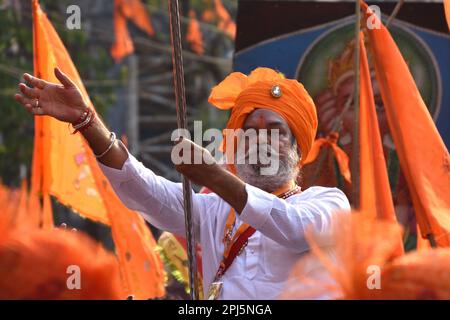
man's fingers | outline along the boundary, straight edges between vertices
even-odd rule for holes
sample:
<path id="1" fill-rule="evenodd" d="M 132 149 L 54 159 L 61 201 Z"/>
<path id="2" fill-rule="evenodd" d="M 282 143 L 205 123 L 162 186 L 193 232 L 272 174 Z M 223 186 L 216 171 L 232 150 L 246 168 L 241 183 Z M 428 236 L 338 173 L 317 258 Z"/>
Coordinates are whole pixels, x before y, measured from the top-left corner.
<path id="1" fill-rule="evenodd" d="M 42 107 L 40 107 L 36 108 L 36 99 L 32 99 L 25 97 L 24 96 L 20 94 L 16 94 L 14 97 L 16 101 L 23 105 L 26 109 L 26 110 L 32 114 L 37 115 L 44 115 L 44 111 Z"/>
<path id="2" fill-rule="evenodd" d="M 62 72 L 59 68 L 55 68 L 54 71 L 55 75 L 57 78 L 65 88 L 70 88 L 75 87 L 75 85 L 69 77 Z"/>
<path id="3" fill-rule="evenodd" d="M 39 98 L 40 96 L 40 94 L 39 89 L 35 88 L 30 88 L 24 84 L 20 82 L 19 87 L 20 91 L 26 96 L 29 98 Z"/>
<path id="4" fill-rule="evenodd" d="M 43 108 L 38 107 L 40 108 L 38 108 L 32 107 L 30 111 L 32 114 L 37 115 L 45 115 Z"/>
<path id="5" fill-rule="evenodd" d="M 46 85 L 46 82 L 43 80 L 35 77 L 27 73 L 25 73 L 23 77 L 31 86 L 41 89 L 44 89 Z"/>
<path id="6" fill-rule="evenodd" d="M 15 94 L 14 99 L 15 97 L 15 100 L 24 106 L 26 106 L 28 103 L 31 107 L 33 102 L 32 99 L 24 97 L 23 95 L 19 94 Z"/>

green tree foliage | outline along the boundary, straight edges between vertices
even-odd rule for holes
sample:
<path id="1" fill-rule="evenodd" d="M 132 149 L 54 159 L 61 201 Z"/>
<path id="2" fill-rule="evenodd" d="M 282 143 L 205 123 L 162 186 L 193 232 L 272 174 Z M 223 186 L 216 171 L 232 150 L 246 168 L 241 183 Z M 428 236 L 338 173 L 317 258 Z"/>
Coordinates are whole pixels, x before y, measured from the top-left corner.
<path id="1" fill-rule="evenodd" d="M 24 72 L 33 73 L 32 26 L 31 1 L 27 0 L 0 3 L 0 20 L 2 27 L 0 34 L 0 177 L 4 184 L 18 186 L 20 179 L 20 166 L 24 164 L 30 173 L 32 153 L 33 149 L 34 123 L 33 118 L 14 101 L 13 96 Z M 90 24 L 89 20 L 82 15 L 82 28 L 78 30 L 68 30 L 64 24 L 67 18 L 66 7 L 72 3 L 67 0 L 62 1 L 40 1 L 42 6 L 48 15 L 67 48 L 89 92 L 90 97 L 100 114 L 104 113 L 107 106 L 114 102 L 113 85 L 102 85 L 109 82 L 107 71 L 114 65 L 109 53 L 110 42 L 92 38 L 88 32 L 85 26 Z"/>

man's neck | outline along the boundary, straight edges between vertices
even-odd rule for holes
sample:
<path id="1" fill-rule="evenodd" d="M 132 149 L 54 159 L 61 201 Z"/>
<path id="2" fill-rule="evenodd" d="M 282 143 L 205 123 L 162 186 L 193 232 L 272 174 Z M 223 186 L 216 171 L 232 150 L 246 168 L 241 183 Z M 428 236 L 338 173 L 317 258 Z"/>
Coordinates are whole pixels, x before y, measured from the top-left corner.
<path id="1" fill-rule="evenodd" d="M 287 183 L 273 192 L 270 192 L 276 195 L 280 195 L 289 191 L 293 189 L 296 185 L 295 181 L 293 180 L 292 180 Z"/>

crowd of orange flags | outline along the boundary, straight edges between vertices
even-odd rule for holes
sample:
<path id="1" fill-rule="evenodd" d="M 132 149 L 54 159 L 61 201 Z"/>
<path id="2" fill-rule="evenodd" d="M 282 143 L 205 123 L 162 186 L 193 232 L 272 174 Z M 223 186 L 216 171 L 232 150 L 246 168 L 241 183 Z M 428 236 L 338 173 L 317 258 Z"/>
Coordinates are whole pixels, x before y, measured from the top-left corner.
<path id="1" fill-rule="evenodd" d="M 129 33 L 127 26 L 127 20 L 133 21 L 132 22 L 151 37 L 155 34 L 150 17 L 145 7 L 140 0 L 114 0 L 114 18 L 115 40 L 111 52 L 112 57 L 118 62 L 128 55 L 134 52 L 133 42 Z M 236 25 L 228 12 L 220 0 L 214 0 L 214 4 L 212 8 L 204 11 L 202 17 L 203 21 L 209 23 L 217 23 L 217 28 L 234 40 L 236 33 Z M 203 38 L 199 22 L 195 12 L 192 8 L 189 13 L 189 24 L 186 39 L 193 51 L 198 54 L 204 54 Z"/>
<path id="2" fill-rule="evenodd" d="M 335 290 L 337 297 L 353 299 L 364 298 L 433 298 L 450 299 L 450 282 L 444 279 L 445 271 L 450 265 L 450 156 L 421 96 L 407 65 L 387 28 L 381 25 L 381 29 L 363 29 L 360 36 L 360 93 L 359 138 L 360 169 L 359 176 L 359 212 L 349 218 L 337 217 L 335 239 L 338 255 L 338 263 L 327 260 L 315 244 L 314 236 L 309 236 L 313 254 L 319 256 L 338 286 L 331 289 L 325 285 L 316 284 L 316 289 Z M 59 202 L 85 217 L 111 227 L 116 253 L 115 259 L 109 256 L 80 235 L 67 236 L 66 249 L 71 250 L 74 241 L 87 242 L 93 253 L 103 255 L 105 265 L 114 264 L 110 272 L 118 282 L 107 288 L 100 288 L 81 298 L 122 298 L 151 299 L 165 296 L 165 272 L 155 241 L 140 215 L 124 207 L 101 172 L 89 147 L 79 134 L 68 134 L 67 126 L 50 117 L 36 117 L 31 186 L 24 179 L 20 189 L 12 190 L 0 185 L 0 203 L 3 210 L 0 222 L 0 266 L 8 260 L 1 260 L 8 246 L 23 236 L 16 230 L 25 230 L 32 241 L 45 241 L 42 231 L 48 232 L 49 238 L 60 239 L 55 230 L 50 197 L 55 197 Z M 403 235 L 396 218 L 381 141 L 374 101 L 366 46 L 370 50 L 390 129 L 412 200 L 420 233 L 416 251 L 405 254 L 403 250 Z M 74 81 L 81 90 L 86 101 L 91 101 L 67 50 L 37 0 L 33 0 L 34 74 L 48 81 L 56 82 L 53 70 L 57 66 Z M 140 0 L 114 0 L 115 41 L 110 53 L 117 63 L 134 51 L 133 43 L 127 28 L 127 20 L 131 20 L 151 37 L 155 34 L 150 16 Z M 315 161 L 321 148 L 328 147 L 332 149 L 342 175 L 349 183 L 352 179 L 348 157 L 337 144 L 339 136 L 333 134 L 328 137 L 317 139 L 306 163 Z M 214 0 L 214 9 L 205 11 L 201 17 L 204 22 L 216 21 L 218 28 L 231 37 L 236 35 L 236 26 L 220 0 Z M 379 265 L 391 285 L 384 290 L 368 292 L 363 275 L 368 265 Z M 187 39 L 193 51 L 199 54 L 204 52 L 200 25 L 195 12 L 190 11 Z M 288 288 L 284 298 L 300 298 L 304 294 Z M 444 9 L 450 31 L 450 0 L 444 0 Z M 293 279 L 300 277 L 302 266 L 301 260 L 292 274 Z M 426 282 L 429 290 L 425 292 L 415 284 L 419 281 Z M 21 297 L 12 289 L 1 298 Z M 372 15 L 362 2 L 366 20 Z M 406 294 L 401 289 L 409 284 L 413 289 Z M 49 298 L 79 298 L 60 294 Z M 3 279 L 5 288 L 15 278 Z M 30 244 L 21 239 L 23 248 L 30 249 Z M 183 243 L 182 238 L 164 242 Z M 36 298 L 28 291 L 25 297 Z M 41 256 L 31 262 L 43 261 Z"/>

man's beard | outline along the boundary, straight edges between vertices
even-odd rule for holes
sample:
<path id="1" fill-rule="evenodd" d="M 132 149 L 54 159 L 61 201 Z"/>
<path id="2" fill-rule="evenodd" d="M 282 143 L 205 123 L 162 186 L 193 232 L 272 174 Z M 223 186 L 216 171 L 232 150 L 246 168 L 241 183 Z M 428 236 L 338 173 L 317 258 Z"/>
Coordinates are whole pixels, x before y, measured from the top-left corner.
<path id="1" fill-rule="evenodd" d="M 293 180 L 295 181 L 300 173 L 300 169 L 298 164 L 300 159 L 297 149 L 297 145 L 294 143 L 292 147 L 291 147 L 285 152 L 278 154 L 278 159 L 279 163 L 277 172 L 274 174 L 262 174 L 263 165 L 257 164 L 249 164 L 247 161 L 251 153 L 257 152 L 255 147 L 250 147 L 245 157 L 246 159 L 245 164 L 236 164 L 237 175 L 245 182 L 251 185 L 261 189 L 267 192 L 274 192 Z M 265 147 L 269 148 L 271 147 L 267 146 Z M 272 152 L 274 152 L 272 148 Z"/>

